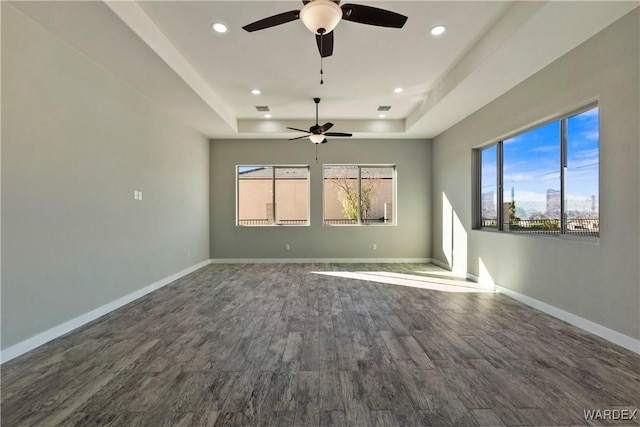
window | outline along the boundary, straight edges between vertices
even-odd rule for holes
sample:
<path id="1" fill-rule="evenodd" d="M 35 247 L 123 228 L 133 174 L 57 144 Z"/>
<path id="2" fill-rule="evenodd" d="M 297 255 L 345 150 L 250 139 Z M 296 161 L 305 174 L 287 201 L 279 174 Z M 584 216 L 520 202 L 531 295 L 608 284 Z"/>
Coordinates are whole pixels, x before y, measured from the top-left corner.
<path id="1" fill-rule="evenodd" d="M 567 126 L 567 132 L 565 182 L 565 204 L 564 208 L 567 232 L 575 234 L 584 234 L 598 236 L 599 232 L 599 146 L 598 107 L 570 117 L 566 120 Z"/>
<path id="2" fill-rule="evenodd" d="M 491 146 L 479 150 L 480 171 L 478 188 L 479 192 L 476 225 L 484 229 L 496 229 L 507 232 L 540 235 L 561 235 L 599 237 L 598 189 L 599 141 L 598 121 L 599 111 L 597 106 L 591 106 L 574 114 L 566 116 L 499 142 Z"/>
<path id="3" fill-rule="evenodd" d="M 503 229 L 511 231 L 530 230 L 535 229 L 537 233 L 555 234 L 560 230 L 560 122 L 556 121 L 534 129 L 504 141 L 502 149 L 503 158 L 502 167 L 503 191 Z"/>
<path id="4" fill-rule="evenodd" d="M 498 203 L 497 170 L 497 146 L 495 145 L 488 148 L 481 150 L 480 154 L 481 158 L 481 175 L 480 179 L 481 191 L 481 223 L 482 227 L 486 227 L 497 228 L 498 224 L 497 207 Z"/>
<path id="5" fill-rule="evenodd" d="M 324 225 L 352 224 L 357 225 L 395 225 L 395 166 L 325 165 L 323 170 L 324 192 Z"/>
<path id="6" fill-rule="evenodd" d="M 309 225 L 309 166 L 237 166 L 237 225 L 244 226 L 269 225 Z"/>

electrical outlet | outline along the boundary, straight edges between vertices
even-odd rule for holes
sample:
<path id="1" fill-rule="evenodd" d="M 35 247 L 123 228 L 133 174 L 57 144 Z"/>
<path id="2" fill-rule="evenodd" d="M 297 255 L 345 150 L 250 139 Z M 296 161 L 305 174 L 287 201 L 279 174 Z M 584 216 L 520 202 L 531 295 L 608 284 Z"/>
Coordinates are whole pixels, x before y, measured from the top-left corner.
<path id="1" fill-rule="evenodd" d="M 377 250 L 377 244 L 373 243 L 372 248 L 372 250 L 375 250 L 373 251 Z"/>
<path id="2" fill-rule="evenodd" d="M 285 250 L 288 251 L 290 250 L 290 244 L 285 244 Z"/>
<path id="3" fill-rule="evenodd" d="M 186 254 L 188 259 L 189 258 L 191 257 L 191 251 L 189 250 L 188 249 Z"/>

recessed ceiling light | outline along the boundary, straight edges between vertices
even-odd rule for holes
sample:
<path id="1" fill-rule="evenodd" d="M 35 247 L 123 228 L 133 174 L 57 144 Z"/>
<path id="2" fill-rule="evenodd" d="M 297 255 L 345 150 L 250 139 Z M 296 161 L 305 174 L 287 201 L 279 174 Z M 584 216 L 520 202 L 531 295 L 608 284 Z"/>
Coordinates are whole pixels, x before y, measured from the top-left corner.
<path id="1" fill-rule="evenodd" d="M 221 23 L 213 23 L 212 26 L 213 30 L 219 33 L 225 33 L 227 30 L 227 26 Z"/>
<path id="2" fill-rule="evenodd" d="M 433 27 L 432 27 L 430 31 L 432 35 L 436 36 L 439 35 L 443 34 L 446 30 L 446 26 L 442 25 L 437 25 Z"/>
<path id="3" fill-rule="evenodd" d="M 399 93 L 403 92 L 404 89 L 400 87 L 398 87 L 394 89 L 394 93 Z"/>
<path id="4" fill-rule="evenodd" d="M 251 92 L 252 94 L 257 95 L 261 94 L 261 91 L 258 89 L 252 89 Z"/>
<path id="5" fill-rule="evenodd" d="M 386 116 L 386 114 L 379 114 L 379 116 L 377 117 L 381 118 L 385 118 Z"/>
<path id="6" fill-rule="evenodd" d="M 270 118 L 273 116 L 270 114 L 264 114 L 264 118 Z"/>

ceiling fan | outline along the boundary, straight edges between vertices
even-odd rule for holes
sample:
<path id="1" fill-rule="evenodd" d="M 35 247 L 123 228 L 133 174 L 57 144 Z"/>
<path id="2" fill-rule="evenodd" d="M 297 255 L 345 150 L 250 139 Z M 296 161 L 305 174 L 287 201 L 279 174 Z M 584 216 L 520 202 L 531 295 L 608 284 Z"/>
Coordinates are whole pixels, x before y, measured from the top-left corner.
<path id="1" fill-rule="evenodd" d="M 334 38 L 332 31 L 342 19 L 358 23 L 376 26 L 396 28 L 402 28 L 407 20 L 406 16 L 388 10 L 367 6 L 347 3 L 339 7 L 340 1 L 322 0 L 303 0 L 304 6 L 299 10 L 293 10 L 268 17 L 244 26 L 243 29 L 249 32 L 257 31 L 300 19 L 309 30 L 316 35 L 316 40 L 321 58 L 331 56 L 333 52 Z"/>
<path id="2" fill-rule="evenodd" d="M 287 127 L 287 129 L 303 132 L 307 133 L 308 135 L 301 136 L 294 138 L 288 140 L 295 140 L 304 138 L 308 137 L 313 144 L 323 144 L 327 142 L 326 136 L 333 137 L 350 137 L 353 135 L 350 133 L 334 132 L 326 132 L 333 127 L 333 123 L 328 122 L 321 126 L 318 123 L 318 105 L 321 100 L 320 98 L 313 98 L 316 105 L 316 121 L 315 125 L 311 126 L 308 131 L 291 127 Z"/>

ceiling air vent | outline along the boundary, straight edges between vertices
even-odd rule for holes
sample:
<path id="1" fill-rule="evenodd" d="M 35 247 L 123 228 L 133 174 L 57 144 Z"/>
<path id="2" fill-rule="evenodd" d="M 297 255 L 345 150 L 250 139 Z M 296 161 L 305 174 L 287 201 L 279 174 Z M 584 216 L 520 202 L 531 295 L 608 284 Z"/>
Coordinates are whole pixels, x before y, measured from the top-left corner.
<path id="1" fill-rule="evenodd" d="M 391 107 L 392 106 L 379 106 L 377 110 L 377 111 L 381 112 L 385 112 L 390 111 Z"/>
<path id="2" fill-rule="evenodd" d="M 266 112 L 270 111 L 268 106 L 256 106 L 256 110 L 259 112 Z"/>

